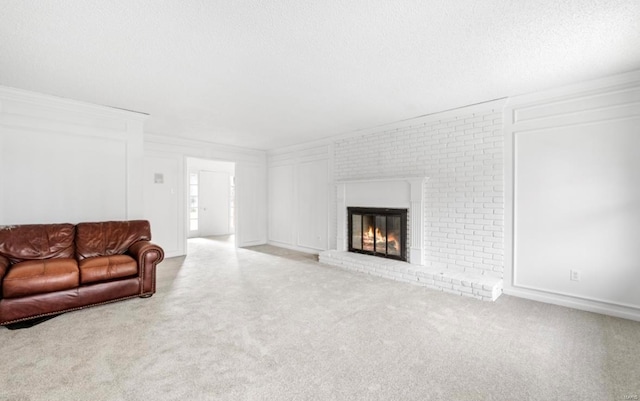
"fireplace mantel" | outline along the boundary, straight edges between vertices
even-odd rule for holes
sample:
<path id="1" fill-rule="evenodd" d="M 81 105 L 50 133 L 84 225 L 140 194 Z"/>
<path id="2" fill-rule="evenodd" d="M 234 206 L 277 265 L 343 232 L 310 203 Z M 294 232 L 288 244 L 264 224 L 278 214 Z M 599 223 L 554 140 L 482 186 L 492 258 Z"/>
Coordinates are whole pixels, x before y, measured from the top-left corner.
<path id="1" fill-rule="evenodd" d="M 347 206 L 390 208 L 406 208 L 409 212 L 409 263 L 419 265 L 424 265 L 424 185 L 428 177 L 395 177 L 391 178 L 384 178 L 337 181 L 337 251 L 348 251 L 347 222 Z"/>

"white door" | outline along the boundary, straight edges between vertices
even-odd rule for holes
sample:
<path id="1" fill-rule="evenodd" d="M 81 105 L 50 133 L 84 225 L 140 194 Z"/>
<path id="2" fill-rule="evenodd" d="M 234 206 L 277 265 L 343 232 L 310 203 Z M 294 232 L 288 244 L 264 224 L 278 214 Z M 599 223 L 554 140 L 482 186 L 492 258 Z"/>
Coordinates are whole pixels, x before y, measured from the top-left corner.
<path id="1" fill-rule="evenodd" d="M 230 174 L 226 172 L 199 171 L 199 212 L 198 223 L 200 236 L 223 235 L 230 234 Z"/>

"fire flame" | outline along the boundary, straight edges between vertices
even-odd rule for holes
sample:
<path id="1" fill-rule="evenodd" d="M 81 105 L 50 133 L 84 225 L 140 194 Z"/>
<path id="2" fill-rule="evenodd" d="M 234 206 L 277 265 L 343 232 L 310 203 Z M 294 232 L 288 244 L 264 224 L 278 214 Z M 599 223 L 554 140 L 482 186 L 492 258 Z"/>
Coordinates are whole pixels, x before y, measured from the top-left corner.
<path id="1" fill-rule="evenodd" d="M 391 233 L 388 234 L 388 238 L 384 236 L 378 227 L 376 227 L 375 232 L 375 237 L 376 243 L 384 245 L 385 242 L 387 242 L 390 249 L 399 250 L 398 239 Z M 365 246 L 372 246 L 374 239 L 374 231 L 372 226 L 369 226 L 368 230 L 364 233 L 363 238 Z"/>

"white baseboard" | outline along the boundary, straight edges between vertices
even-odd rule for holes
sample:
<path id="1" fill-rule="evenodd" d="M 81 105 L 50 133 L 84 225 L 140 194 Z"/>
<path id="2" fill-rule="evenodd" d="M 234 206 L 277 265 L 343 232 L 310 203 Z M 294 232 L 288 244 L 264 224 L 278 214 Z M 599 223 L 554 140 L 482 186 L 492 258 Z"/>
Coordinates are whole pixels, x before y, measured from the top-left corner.
<path id="1" fill-rule="evenodd" d="M 320 253 L 320 252 L 324 250 L 320 250 L 311 248 L 302 247 L 276 241 L 267 241 L 267 244 L 283 248 L 292 250 L 316 255 Z"/>
<path id="2" fill-rule="evenodd" d="M 174 250 L 176 251 L 165 252 L 165 259 L 168 258 L 178 257 L 181 256 L 185 256 L 186 254 L 185 252 L 178 250 Z"/>
<path id="3" fill-rule="evenodd" d="M 252 241 L 248 241 L 241 244 L 236 245 L 241 248 L 246 247 L 261 245 L 267 244 L 266 243 L 266 242 L 262 240 L 256 240 Z"/>
<path id="4" fill-rule="evenodd" d="M 594 301 L 557 294 L 543 292 L 515 287 L 507 287 L 502 290 L 504 294 L 546 303 L 577 309 L 636 321 L 640 321 L 640 309 Z"/>

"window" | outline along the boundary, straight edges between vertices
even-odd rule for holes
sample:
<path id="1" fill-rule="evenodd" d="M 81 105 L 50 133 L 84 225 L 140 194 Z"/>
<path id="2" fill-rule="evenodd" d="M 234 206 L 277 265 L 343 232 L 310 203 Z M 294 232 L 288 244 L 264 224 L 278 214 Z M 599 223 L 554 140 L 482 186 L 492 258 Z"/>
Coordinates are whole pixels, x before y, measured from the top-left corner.
<path id="1" fill-rule="evenodd" d="M 230 203 L 229 208 L 230 213 L 229 220 L 230 231 L 233 232 L 235 228 L 234 226 L 235 206 L 235 178 L 234 176 L 230 176 L 230 188 L 229 199 Z"/>
<path id="2" fill-rule="evenodd" d="M 191 173 L 189 177 L 189 211 L 190 231 L 194 231 L 198 230 L 198 173 Z"/>

